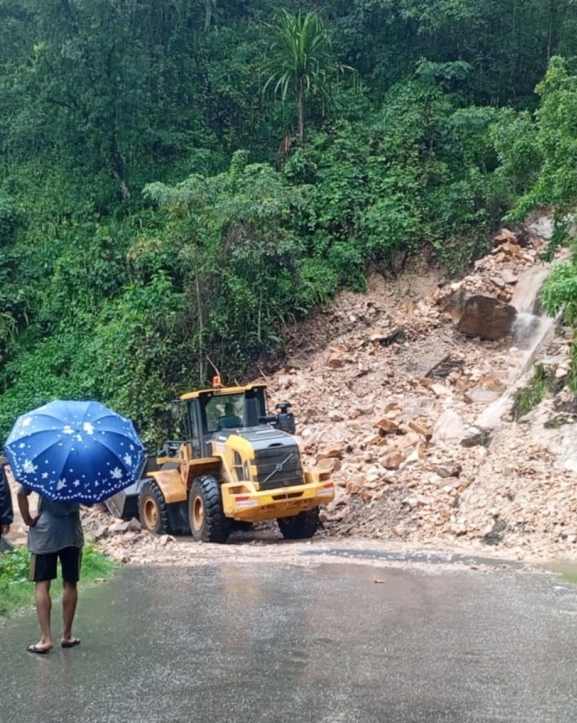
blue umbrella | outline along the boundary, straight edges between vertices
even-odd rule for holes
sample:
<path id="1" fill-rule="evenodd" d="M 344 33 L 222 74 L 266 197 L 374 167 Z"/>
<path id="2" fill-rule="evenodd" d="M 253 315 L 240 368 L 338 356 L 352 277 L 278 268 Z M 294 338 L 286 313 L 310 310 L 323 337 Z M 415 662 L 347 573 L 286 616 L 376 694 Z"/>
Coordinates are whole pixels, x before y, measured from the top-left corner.
<path id="1" fill-rule="evenodd" d="M 145 457 L 145 449 L 130 421 L 97 402 L 54 401 L 19 417 L 16 422 L 5 444 L 5 452 L 16 480 L 54 502 L 94 503 L 102 501 L 131 485 L 138 479 Z"/>

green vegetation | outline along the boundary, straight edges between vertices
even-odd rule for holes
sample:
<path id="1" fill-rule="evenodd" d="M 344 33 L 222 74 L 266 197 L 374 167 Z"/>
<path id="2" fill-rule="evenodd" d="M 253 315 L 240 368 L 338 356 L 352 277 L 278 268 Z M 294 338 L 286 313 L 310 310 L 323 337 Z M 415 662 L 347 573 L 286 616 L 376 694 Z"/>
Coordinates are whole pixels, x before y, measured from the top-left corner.
<path id="1" fill-rule="evenodd" d="M 274 91 L 281 94 L 284 102 L 290 90 L 294 92 L 297 110 L 298 137 L 301 145 L 304 141 L 305 119 L 305 98 L 309 95 L 322 95 L 324 99 L 330 101 L 331 97 L 330 76 L 352 69 L 342 65 L 336 65 L 332 62 L 330 48 L 330 37 L 326 31 L 322 18 L 318 12 L 312 11 L 305 14 L 301 9 L 293 15 L 283 10 L 277 26 L 272 28 L 273 38 L 270 48 L 271 54 L 264 67 L 264 72 L 268 77 L 263 88 L 266 92 L 268 85 L 274 85 Z"/>
<path id="2" fill-rule="evenodd" d="M 28 580 L 29 560 L 29 555 L 24 547 L 17 547 L 13 550 L 0 554 L 0 617 L 8 615 L 19 609 L 31 605 L 34 600 L 34 585 Z M 81 586 L 89 584 L 109 574 L 114 566 L 113 562 L 93 547 L 87 546 L 83 550 Z"/>
<path id="3" fill-rule="evenodd" d="M 564 380 L 557 379 L 554 373 L 547 371 L 542 364 L 537 364 L 532 378 L 528 386 L 521 389 L 516 393 L 512 411 L 512 415 L 515 420 L 519 420 L 539 404 L 547 396 L 558 392 L 564 385 Z"/>
<path id="4" fill-rule="evenodd" d="M 562 572 L 561 576 L 563 580 L 574 585 L 577 585 L 577 573 L 567 572 Z"/>
<path id="5" fill-rule="evenodd" d="M 169 434 L 171 398 L 208 381 L 216 367 L 227 381 L 242 379 L 251 360 L 283 351 L 283 326 L 329 300 L 342 285 L 362 292 L 369 269 L 399 273 L 415 255 L 458 273 L 482 254 L 504 215 L 519 220 L 536 205 L 554 208 L 559 240 L 577 203 L 576 148 L 577 77 L 571 59 L 577 56 L 577 4 L 563 0 L 331 0 L 324 3 L 262 0 L 141 0 L 138 4 L 108 0 L 0 0 L 0 438 L 5 436 L 19 413 L 57 397 L 96 398 L 132 418 L 150 444 Z M 545 306 L 552 311 L 577 303 L 577 266 L 571 262 L 555 273 L 545 293 Z"/>

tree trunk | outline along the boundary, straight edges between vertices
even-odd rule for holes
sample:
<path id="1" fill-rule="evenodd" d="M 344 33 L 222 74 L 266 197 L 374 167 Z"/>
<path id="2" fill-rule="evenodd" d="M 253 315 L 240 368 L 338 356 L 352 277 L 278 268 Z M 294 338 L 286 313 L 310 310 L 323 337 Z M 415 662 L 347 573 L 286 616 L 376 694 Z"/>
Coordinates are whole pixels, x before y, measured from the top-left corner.
<path id="1" fill-rule="evenodd" d="M 551 56 L 552 45 L 553 39 L 553 31 L 554 17 L 555 11 L 554 2 L 552 1 L 549 7 L 549 26 L 548 30 L 547 51 L 547 63 L 549 63 Z"/>
<path id="2" fill-rule="evenodd" d="M 297 98 L 298 120 L 298 130 L 299 140 L 302 145 L 304 138 L 304 92 L 302 79 L 299 79 L 297 89 Z"/>
<path id="3" fill-rule="evenodd" d="M 195 281 L 199 330 L 198 344 L 199 360 L 199 379 L 201 388 L 205 382 L 204 359 L 204 346 L 203 339 L 204 331 L 203 312 L 198 269 L 197 267 L 195 270 Z"/>
<path id="4" fill-rule="evenodd" d="M 115 134 L 113 134 L 110 139 L 110 159 L 112 175 L 118 183 L 121 195 L 123 201 L 128 201 L 131 197 L 131 192 L 126 180 L 125 166 L 123 158 L 119 148 Z"/>
<path id="5" fill-rule="evenodd" d="M 550 0 L 549 7 L 549 22 L 547 44 L 547 63 L 551 59 L 552 55 L 556 53 L 557 47 L 560 37 L 560 33 L 571 5 L 571 2 L 562 2 L 559 0 Z"/>
<path id="6" fill-rule="evenodd" d="M 216 8 L 216 0 L 205 0 L 205 10 L 204 29 L 205 33 L 210 27 L 212 23 L 213 12 Z"/>

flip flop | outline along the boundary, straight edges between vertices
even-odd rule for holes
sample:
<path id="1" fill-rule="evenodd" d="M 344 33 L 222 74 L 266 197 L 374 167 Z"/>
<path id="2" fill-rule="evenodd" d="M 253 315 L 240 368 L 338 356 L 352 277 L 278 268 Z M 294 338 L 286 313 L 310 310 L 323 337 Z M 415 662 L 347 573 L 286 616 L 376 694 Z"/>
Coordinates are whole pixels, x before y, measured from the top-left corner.
<path id="1" fill-rule="evenodd" d="M 71 648 L 80 645 L 81 641 L 81 640 L 77 638 L 73 638 L 72 640 L 68 641 L 62 641 L 61 643 L 61 647 L 64 648 Z"/>
<path id="2" fill-rule="evenodd" d="M 51 649 L 49 648 L 44 648 L 40 647 L 36 644 L 32 644 L 32 645 L 27 646 L 26 650 L 31 653 L 43 655 L 49 653 Z"/>

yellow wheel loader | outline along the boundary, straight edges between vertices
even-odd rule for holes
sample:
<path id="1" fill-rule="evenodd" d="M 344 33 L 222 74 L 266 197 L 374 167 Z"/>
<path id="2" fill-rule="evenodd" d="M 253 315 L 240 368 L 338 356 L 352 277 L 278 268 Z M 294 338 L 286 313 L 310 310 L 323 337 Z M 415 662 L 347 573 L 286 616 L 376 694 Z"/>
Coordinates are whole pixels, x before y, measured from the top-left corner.
<path id="1" fill-rule="evenodd" d="M 282 535 L 287 539 L 305 539 L 313 536 L 319 524 L 319 506 L 330 502 L 335 494 L 330 471 L 315 469 L 303 470 L 299 447 L 294 437 L 295 421 L 288 402 L 277 405 L 278 414 L 268 414 L 266 406 L 266 386 L 262 384 L 223 388 L 216 379 L 213 388 L 182 395 L 178 403 L 178 414 L 186 439 L 167 442 L 159 455 L 148 459 L 141 481 L 107 501 L 108 509 L 117 516 L 127 518 L 138 516 L 144 528 L 155 533 L 177 533 L 190 531 L 196 541 L 224 543 L 235 528 L 242 529 L 255 522 L 276 519 Z"/>

